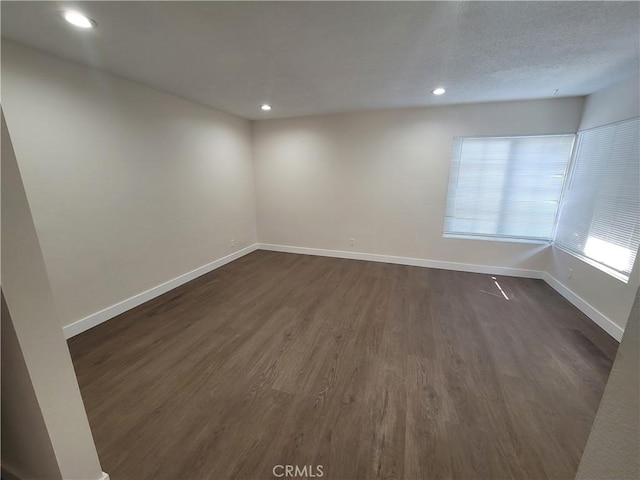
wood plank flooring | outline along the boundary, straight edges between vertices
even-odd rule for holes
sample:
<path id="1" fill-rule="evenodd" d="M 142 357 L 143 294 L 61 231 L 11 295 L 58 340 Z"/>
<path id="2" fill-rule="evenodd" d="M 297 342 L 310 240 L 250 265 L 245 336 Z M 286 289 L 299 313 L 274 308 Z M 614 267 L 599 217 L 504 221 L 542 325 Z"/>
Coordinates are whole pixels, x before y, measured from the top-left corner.
<path id="1" fill-rule="evenodd" d="M 274 465 L 307 466 L 307 476 L 321 466 L 324 479 L 425 479 L 574 478 L 617 348 L 616 342 L 540 280 L 496 277 L 508 300 L 501 294 L 491 276 L 388 264 L 257 251 L 69 340 L 69 345 L 103 469 L 115 480 L 274 479 Z"/>

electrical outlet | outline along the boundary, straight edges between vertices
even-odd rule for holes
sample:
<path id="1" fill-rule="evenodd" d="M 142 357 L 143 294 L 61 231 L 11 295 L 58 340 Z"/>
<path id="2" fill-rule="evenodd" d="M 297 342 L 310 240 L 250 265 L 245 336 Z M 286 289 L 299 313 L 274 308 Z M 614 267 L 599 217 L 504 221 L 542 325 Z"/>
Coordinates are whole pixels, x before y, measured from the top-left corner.
<path id="1" fill-rule="evenodd" d="M 572 279 L 573 275 L 573 269 L 571 268 L 570 267 L 567 271 L 567 276 L 566 274 L 567 279 Z"/>
<path id="2" fill-rule="evenodd" d="M 234 247 L 235 245 L 235 239 L 231 239 L 230 242 L 231 247 Z"/>
<path id="3" fill-rule="evenodd" d="M 350 240 L 350 246 L 355 246 L 355 240 L 356 239 L 352 238 Z"/>

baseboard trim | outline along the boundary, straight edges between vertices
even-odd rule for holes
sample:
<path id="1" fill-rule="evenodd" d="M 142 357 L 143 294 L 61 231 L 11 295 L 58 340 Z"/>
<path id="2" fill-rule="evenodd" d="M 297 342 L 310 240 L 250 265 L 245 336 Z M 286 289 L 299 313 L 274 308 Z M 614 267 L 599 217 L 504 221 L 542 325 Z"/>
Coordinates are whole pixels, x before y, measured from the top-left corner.
<path id="1" fill-rule="evenodd" d="M 517 269 L 513 268 L 479 265 L 439 261 L 426 259 L 385 255 L 357 252 L 321 249 L 281 245 L 259 243 L 258 247 L 262 250 L 320 256 L 369 261 L 440 269 L 507 276 L 542 279 L 544 272 L 535 270 Z"/>
<path id="2" fill-rule="evenodd" d="M 14 468 L 6 465 L 6 463 L 2 465 L 0 469 L 2 480 L 25 480 L 31 476 L 23 474 L 18 474 Z M 111 480 L 108 474 L 104 472 L 101 472 L 101 476 L 97 480 Z"/>
<path id="3" fill-rule="evenodd" d="M 5 464 L 3 464 L 0 469 L 2 478 L 2 480 L 25 480 L 30 477 L 28 475 L 20 474 L 16 473 L 16 470 L 12 467 L 10 467 Z M 95 480 L 110 480 L 109 474 L 102 472 L 100 478 Z"/>
<path id="4" fill-rule="evenodd" d="M 110 319 L 190 281 L 225 265 L 258 249 L 258 244 L 254 244 L 235 252 L 159 285 L 81 319 L 63 327 L 64 334 L 67 339 L 79 334 Z"/>
<path id="5" fill-rule="evenodd" d="M 624 330 L 616 324 L 609 318 L 591 305 L 546 271 L 543 277 L 545 282 L 582 312 L 601 328 L 620 343 Z"/>
<path id="6" fill-rule="evenodd" d="M 622 337 L 623 330 L 611 320 L 548 273 L 543 271 L 511 268 L 438 261 L 434 260 L 373 254 L 368 253 L 322 249 L 260 243 L 258 245 L 260 250 L 340 258 L 388 263 L 467 272 L 538 279 L 542 279 L 607 333 L 619 342 Z"/>
<path id="7" fill-rule="evenodd" d="M 62 328 L 66 339 L 70 338 L 148 301 L 198 277 L 214 270 L 258 249 L 278 252 L 360 260 L 476 273 L 539 279 L 543 280 L 617 341 L 621 341 L 623 329 L 547 272 L 543 271 L 439 261 L 426 259 L 385 255 L 367 253 L 260 243 L 256 243 L 208 264 L 198 268 L 77 321 Z M 108 480 L 107 474 L 100 480 Z"/>

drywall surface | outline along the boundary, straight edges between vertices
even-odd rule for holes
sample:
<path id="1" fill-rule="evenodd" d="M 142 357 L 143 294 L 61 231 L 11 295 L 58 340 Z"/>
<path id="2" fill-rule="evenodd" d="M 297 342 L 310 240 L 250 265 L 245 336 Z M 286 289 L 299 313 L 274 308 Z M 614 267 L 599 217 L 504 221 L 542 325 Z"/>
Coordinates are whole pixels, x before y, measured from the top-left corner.
<path id="1" fill-rule="evenodd" d="M 2 39 L 2 101 L 61 322 L 64 326 L 255 243 L 255 210 L 250 122 L 31 49 Z"/>
<path id="2" fill-rule="evenodd" d="M 606 479 L 631 480 L 640 478 L 640 402 L 638 394 L 640 387 L 638 368 L 640 364 L 640 290 L 635 295 L 635 301 L 602 400 L 580 463 L 577 475 L 578 480 Z"/>
<path id="3" fill-rule="evenodd" d="M 60 476 L 66 480 L 90 480 L 102 478 L 102 474 L 98 458 L 68 349 L 57 316 L 40 247 L 17 163 L 3 116 L 1 128 L 2 166 L 1 170 L 2 270 L 2 289 L 9 314 L 22 355 L 59 470 L 58 474 L 51 472 L 54 478 Z M 17 454 L 24 437 L 11 438 L 5 437 L 4 422 L 2 442 L 15 442 L 11 467 L 20 472 L 29 473 L 33 465 L 19 463 L 29 461 L 29 456 Z M 32 403 L 24 405 L 23 415 L 30 416 L 33 423 L 38 424 L 40 418 Z M 9 402 L 8 398 L 25 392 L 3 390 L 3 402 Z M 43 458 L 41 468 L 51 469 L 51 461 Z M 34 433 L 40 446 L 44 449 L 42 436 Z"/>
<path id="4" fill-rule="evenodd" d="M 622 329 L 624 330 L 634 298 L 634 293 L 640 284 L 638 261 L 637 257 L 628 284 L 623 282 L 595 267 L 553 246 L 547 272 L 575 294 L 580 297 Z M 571 279 L 567 278 L 571 269 Z"/>
<path id="5" fill-rule="evenodd" d="M 1 312 L 1 328 L 2 368 L 1 377 L 2 399 L 1 419 L 2 453 L 2 466 L 19 478 L 50 480 L 62 479 L 45 424 L 34 391 L 5 301 L 2 295 Z"/>
<path id="6" fill-rule="evenodd" d="M 583 114 L 580 124 L 580 130 L 584 130 L 595 127 L 635 117 L 639 115 L 640 102 L 640 75 L 635 75 L 624 81 L 594 93 L 586 97 Z"/>
<path id="7" fill-rule="evenodd" d="M 628 285 L 621 281 L 557 248 L 553 248 L 547 269 L 549 273 L 577 295 L 582 298 L 624 330 L 640 281 L 640 275 L 637 257 Z M 586 98 L 584 111 L 580 125 L 581 130 L 620 121 L 640 115 L 640 104 L 638 91 L 640 79 L 636 76 L 626 81 L 590 95 Z M 567 275 L 570 269 L 573 270 L 572 278 L 568 280 Z"/>
<path id="8" fill-rule="evenodd" d="M 549 246 L 542 245 L 442 238 L 442 233 L 453 136 L 549 134 L 575 132 L 578 127 L 583 105 L 582 97 L 544 100 L 382 111 L 276 120 L 257 121 L 254 125 L 254 155 L 257 203 L 258 235 L 260 243 L 369 253 L 452 262 L 535 270 L 545 270 Z"/>

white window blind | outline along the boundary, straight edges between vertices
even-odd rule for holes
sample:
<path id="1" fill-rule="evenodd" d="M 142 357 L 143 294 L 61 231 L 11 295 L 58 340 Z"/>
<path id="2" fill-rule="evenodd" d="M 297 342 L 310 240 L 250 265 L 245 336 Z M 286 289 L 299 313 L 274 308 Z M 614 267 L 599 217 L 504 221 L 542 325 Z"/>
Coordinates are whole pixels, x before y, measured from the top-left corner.
<path id="1" fill-rule="evenodd" d="M 638 117 L 627 121 L 579 132 L 571 171 L 563 201 L 556 234 L 556 244 L 573 255 L 593 263 L 626 282 L 633 266 L 640 242 L 639 222 L 640 212 L 640 184 L 639 137 L 640 123 Z"/>
<path id="2" fill-rule="evenodd" d="M 552 239 L 559 202 L 575 136 L 571 135 L 500 137 L 459 137 L 455 138 L 446 204 L 444 236 L 453 237 L 466 237 L 538 241 L 548 241 Z"/>

